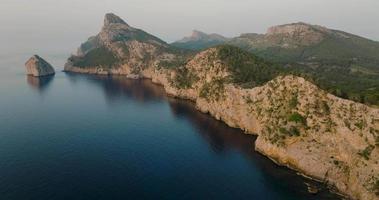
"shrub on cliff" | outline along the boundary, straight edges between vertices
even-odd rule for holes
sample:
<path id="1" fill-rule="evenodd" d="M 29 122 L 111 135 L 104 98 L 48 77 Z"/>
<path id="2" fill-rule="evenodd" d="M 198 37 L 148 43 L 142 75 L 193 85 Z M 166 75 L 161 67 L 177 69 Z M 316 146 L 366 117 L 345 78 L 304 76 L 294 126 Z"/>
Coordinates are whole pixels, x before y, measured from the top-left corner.
<path id="1" fill-rule="evenodd" d="M 210 82 L 204 84 L 200 90 L 199 96 L 202 98 L 204 98 L 208 101 L 213 100 L 217 101 L 224 97 L 224 91 L 225 93 L 224 84 L 225 80 L 221 79 L 217 79 Z"/>
<path id="2" fill-rule="evenodd" d="M 70 59 L 74 66 L 83 67 L 98 67 L 96 66 L 110 67 L 114 66 L 116 63 L 120 61 L 111 51 L 104 47 L 100 47 L 93 50 L 89 52 L 84 56 L 82 57 L 72 56 Z"/>
<path id="3" fill-rule="evenodd" d="M 176 87 L 182 89 L 187 89 L 192 87 L 193 83 L 199 80 L 198 76 L 195 74 L 191 72 L 186 68 L 185 67 L 181 67 L 176 69 L 176 75 L 174 79 L 173 81 L 172 79 L 172 84 Z"/>
<path id="4" fill-rule="evenodd" d="M 240 48 L 227 45 L 222 45 L 217 48 L 218 50 L 217 54 L 219 58 L 229 69 L 232 73 L 232 80 L 233 82 L 242 86 L 247 86 L 252 87 L 256 86 L 261 85 L 271 80 L 281 73 L 284 72 L 284 68 L 281 69 L 267 62 L 262 59 L 255 56 L 255 55 L 241 49 Z"/>
<path id="5" fill-rule="evenodd" d="M 288 119 L 289 121 L 303 124 L 304 125 L 306 125 L 306 121 L 305 117 L 304 117 L 300 114 L 296 112 L 292 114 L 288 117 Z"/>

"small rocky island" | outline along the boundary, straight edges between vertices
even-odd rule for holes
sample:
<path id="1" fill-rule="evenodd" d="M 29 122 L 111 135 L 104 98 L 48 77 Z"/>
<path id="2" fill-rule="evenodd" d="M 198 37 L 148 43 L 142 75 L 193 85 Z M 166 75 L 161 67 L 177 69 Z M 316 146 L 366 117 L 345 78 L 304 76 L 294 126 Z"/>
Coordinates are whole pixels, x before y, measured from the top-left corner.
<path id="1" fill-rule="evenodd" d="M 53 75 L 55 74 L 55 70 L 54 69 L 49 63 L 39 56 L 38 55 L 34 55 L 25 63 L 27 74 L 35 77 L 46 76 Z"/>

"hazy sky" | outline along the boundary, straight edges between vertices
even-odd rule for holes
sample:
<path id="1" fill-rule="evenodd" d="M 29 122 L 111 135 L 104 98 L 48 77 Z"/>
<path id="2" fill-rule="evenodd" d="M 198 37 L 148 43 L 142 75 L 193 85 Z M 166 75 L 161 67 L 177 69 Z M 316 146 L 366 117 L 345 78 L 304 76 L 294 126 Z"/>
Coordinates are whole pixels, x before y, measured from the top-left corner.
<path id="1" fill-rule="evenodd" d="M 379 41 L 379 0 L 0 0 L 0 40 L 1 44 L 0 53 L 23 51 L 45 51 L 58 52 L 67 51 L 72 52 L 82 41 L 98 32 L 102 24 L 104 13 L 113 12 L 123 18 L 126 22 L 135 27 L 141 28 L 169 42 L 173 41 L 189 34 L 194 28 L 207 32 L 214 32 L 229 36 L 235 36 L 241 33 L 254 32 L 263 33 L 269 26 L 274 25 L 301 21 L 314 24 L 318 24 L 332 28 L 342 30 Z"/>

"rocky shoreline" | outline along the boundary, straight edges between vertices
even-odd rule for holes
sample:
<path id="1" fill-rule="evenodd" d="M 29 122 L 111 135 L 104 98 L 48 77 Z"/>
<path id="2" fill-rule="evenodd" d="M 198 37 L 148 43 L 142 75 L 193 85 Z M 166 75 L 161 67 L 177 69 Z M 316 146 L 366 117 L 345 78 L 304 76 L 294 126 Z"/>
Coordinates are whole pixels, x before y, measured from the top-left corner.
<path id="1" fill-rule="evenodd" d="M 339 161 L 344 168 L 349 168 L 349 175 L 332 161 L 331 155 L 338 155 L 343 153 L 338 152 L 330 153 L 338 146 L 338 142 L 332 142 L 337 138 L 341 138 L 341 134 L 345 134 L 340 132 L 330 137 L 325 138 L 319 134 L 315 136 L 308 135 L 297 138 L 292 137 L 284 139 L 284 145 L 279 145 L 271 143 L 267 135 L 265 128 L 269 123 L 265 122 L 271 115 L 261 117 L 256 113 L 249 113 L 250 107 L 246 102 L 245 95 L 251 95 L 266 96 L 271 87 L 268 83 L 263 86 L 250 89 L 242 89 L 230 84 L 225 87 L 225 96 L 223 100 L 219 101 L 208 101 L 198 96 L 199 91 L 195 89 L 179 89 L 172 86 L 168 77 L 175 76 L 175 72 L 168 70 L 159 70 L 152 68 L 145 69 L 139 74 L 129 74 L 126 66 L 122 70 L 108 71 L 98 70 L 93 68 L 89 69 L 71 67 L 64 70 L 77 73 L 97 74 L 102 75 L 123 75 L 130 78 L 146 78 L 151 79 L 153 83 L 161 85 L 164 87 L 167 94 L 174 97 L 190 100 L 194 102 L 198 110 L 204 113 L 208 113 L 216 119 L 225 122 L 228 126 L 241 129 L 248 134 L 254 134 L 258 135 L 255 145 L 257 151 L 268 157 L 280 165 L 286 166 L 298 172 L 304 176 L 327 184 L 336 189 L 340 195 L 354 199 L 377 199 L 376 195 L 371 193 L 364 188 L 362 182 L 367 176 L 355 179 L 350 176 L 355 176 L 362 172 L 362 168 L 353 166 L 358 163 L 359 155 L 351 152 L 346 154 L 347 158 L 342 157 L 337 160 L 344 160 Z M 372 117 L 379 116 L 379 110 L 357 103 L 339 98 L 321 91 L 317 87 L 301 78 L 292 76 L 283 76 L 269 82 L 277 82 L 283 85 L 299 84 L 299 88 L 309 87 L 322 94 L 319 98 L 327 98 L 331 107 L 331 113 L 335 114 L 338 110 L 334 111 L 333 107 L 339 107 L 344 106 L 349 108 L 351 104 L 358 110 L 364 110 L 366 116 L 369 109 L 372 113 Z M 317 152 L 307 152 L 305 147 L 316 144 L 321 141 L 324 141 L 329 140 L 328 148 L 321 149 Z M 363 168 L 363 172 L 370 168 L 374 173 L 378 171 L 378 165 L 373 162 L 370 167 Z M 373 160 L 377 159 L 378 153 L 372 151 Z M 335 129 L 343 129 L 346 127 L 335 127 Z M 350 175 L 350 171 L 356 173 L 356 175 Z M 361 116 L 363 113 L 354 113 Z M 342 150 L 346 147 L 336 149 Z M 303 97 L 310 96 L 305 94 Z M 304 105 L 307 103 L 299 102 Z M 320 147 L 314 147 L 315 150 Z M 354 151 L 356 148 L 349 150 Z"/>

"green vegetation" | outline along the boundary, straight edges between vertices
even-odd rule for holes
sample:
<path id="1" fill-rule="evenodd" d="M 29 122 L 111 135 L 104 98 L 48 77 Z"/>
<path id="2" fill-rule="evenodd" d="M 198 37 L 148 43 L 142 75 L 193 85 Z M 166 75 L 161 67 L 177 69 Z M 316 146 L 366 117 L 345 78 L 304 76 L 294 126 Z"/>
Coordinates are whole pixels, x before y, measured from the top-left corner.
<path id="1" fill-rule="evenodd" d="M 174 46 L 180 48 L 192 50 L 201 50 L 212 47 L 219 45 L 224 43 L 224 41 L 216 40 L 210 40 L 212 41 L 205 40 L 202 40 L 198 41 L 192 41 L 184 43 L 182 42 L 176 42 L 171 44 Z"/>
<path id="2" fill-rule="evenodd" d="M 301 44 L 302 39 L 297 36 L 292 37 L 285 35 L 271 36 L 268 38 L 263 35 L 257 34 L 245 34 L 224 43 L 231 45 L 236 46 L 253 53 L 259 57 L 284 67 L 278 71 L 284 70 L 289 73 L 301 76 L 314 83 L 323 89 L 337 96 L 366 104 L 379 106 L 379 42 L 374 41 L 354 35 L 340 31 L 332 30 L 323 33 L 321 42 L 307 45 Z M 237 70 L 235 82 L 243 85 L 249 87 L 261 84 L 276 74 L 276 73 L 269 77 L 265 72 L 257 74 L 263 75 L 263 80 L 254 77 L 254 67 L 240 68 L 248 56 L 236 56 L 231 52 L 226 49 L 223 50 L 225 57 L 234 57 L 229 60 Z M 198 50 L 215 45 L 213 44 L 209 45 L 204 41 L 192 41 L 184 44 L 178 44 L 178 47 Z M 290 44 L 291 48 L 283 47 L 284 41 Z M 313 27 L 309 25 L 312 30 L 318 32 L 318 28 Z M 231 50 L 238 54 L 236 50 Z M 249 85 L 249 80 L 253 83 Z"/>
<path id="3" fill-rule="evenodd" d="M 271 80 L 277 76 L 291 74 L 303 77 L 309 81 L 317 85 L 321 88 L 339 97 L 371 105 L 379 105 L 379 69 L 371 67 L 368 70 L 372 72 L 377 71 L 377 73 L 372 73 L 352 72 L 350 67 L 355 64 L 351 61 L 348 62 L 344 60 L 341 61 L 322 59 L 316 62 L 308 63 L 299 61 L 293 58 L 287 60 L 283 59 L 276 60 L 272 58 L 274 53 L 266 55 L 261 52 L 252 51 L 258 55 L 258 56 L 236 47 L 228 45 L 218 46 L 218 53 L 220 60 L 224 61 L 232 73 L 232 81 L 237 84 L 243 87 L 253 87 L 261 85 Z M 326 104 L 322 104 L 322 110 L 328 114 L 330 110 Z M 378 67 L 379 65 L 379 55 L 378 58 Z"/>
<path id="4" fill-rule="evenodd" d="M 168 69 L 184 67 L 187 64 L 188 60 L 189 59 L 183 56 L 178 56 L 171 60 L 163 60 L 159 62 L 158 67 L 159 68 L 164 68 Z"/>
<path id="5" fill-rule="evenodd" d="M 360 120 L 360 121 L 354 124 L 354 125 L 360 129 L 361 131 L 363 129 L 365 124 L 363 120 Z"/>
<path id="6" fill-rule="evenodd" d="M 323 89 L 337 96 L 370 105 L 379 105 L 379 42 L 374 41 L 339 31 L 333 31 L 333 33 L 324 33 L 324 39 L 319 43 L 306 46 L 297 45 L 293 48 L 280 47 L 281 42 L 285 39 L 296 44 L 296 38 L 284 38 L 288 36 L 281 36 L 278 38 L 270 40 L 265 40 L 258 35 L 240 37 L 229 42 L 232 45 L 238 46 L 255 54 L 260 57 L 269 61 L 286 67 L 290 73 L 304 77 L 311 81 Z"/>
<path id="7" fill-rule="evenodd" d="M 223 61 L 232 73 L 232 81 L 244 87 L 252 87 L 256 86 L 261 85 L 273 79 L 285 69 L 280 70 L 277 66 L 273 65 L 254 55 L 237 47 L 227 45 L 223 45 L 218 47 L 218 53 L 219 59 Z"/>
<path id="8" fill-rule="evenodd" d="M 118 32 L 117 35 L 112 36 L 112 42 L 123 41 L 127 41 L 134 40 L 142 42 L 148 42 L 155 41 L 151 43 L 157 43 L 155 42 L 162 44 L 166 44 L 166 42 L 140 29 L 131 29 L 127 31 L 129 32 L 128 33 L 122 32 Z"/>
<path id="9" fill-rule="evenodd" d="M 375 147 L 376 146 L 370 145 L 368 146 L 364 149 L 365 150 L 359 152 L 358 154 L 364 158 L 365 160 L 369 160 L 370 158 L 371 153 Z"/>
<path id="10" fill-rule="evenodd" d="M 104 47 L 100 47 L 92 50 L 89 52 L 83 57 L 72 56 L 70 59 L 74 66 L 83 67 L 94 67 L 98 66 L 107 67 L 111 67 L 118 63 L 120 61 L 111 51 Z"/>
<path id="11" fill-rule="evenodd" d="M 229 52 L 223 49 L 224 57 L 231 56 L 229 62 L 238 68 L 236 75 L 236 82 L 246 82 L 255 80 L 258 85 L 279 74 L 291 74 L 303 77 L 317 85 L 321 88 L 339 97 L 371 105 L 379 105 L 379 42 L 374 53 L 369 53 L 369 59 L 365 53 L 372 50 L 357 48 L 361 50 L 355 49 L 351 47 L 335 46 L 325 44 L 316 48 L 318 51 L 309 50 L 315 47 L 298 47 L 301 49 L 285 49 L 276 47 L 263 49 L 249 49 L 259 57 L 249 58 L 245 55 L 239 56 L 233 56 L 233 54 L 241 54 L 236 51 Z M 267 69 L 267 61 L 259 64 L 263 68 L 257 68 L 263 71 L 255 71 L 254 62 L 247 64 L 251 60 L 263 61 L 259 59 L 261 58 L 276 64 Z M 352 52 L 341 51 L 344 48 L 351 48 Z M 309 61 L 310 56 L 318 59 Z M 277 64 L 286 67 L 275 67 Z M 257 76 L 263 76 L 259 79 Z M 337 55 L 336 52 L 342 53 Z M 246 66 L 241 68 L 241 65 Z M 322 51 L 327 50 L 327 52 Z"/>
<path id="12" fill-rule="evenodd" d="M 176 74 L 175 78 L 172 82 L 173 85 L 178 88 L 183 89 L 187 89 L 192 87 L 193 83 L 199 80 L 199 78 L 194 73 L 190 72 L 187 68 L 183 67 L 181 67 L 176 69 Z"/>
<path id="13" fill-rule="evenodd" d="M 333 162 L 337 167 L 339 165 L 339 161 L 337 160 L 333 160 Z"/>
<path id="14" fill-rule="evenodd" d="M 204 84 L 200 90 L 200 94 L 198 95 L 202 98 L 204 98 L 208 101 L 212 100 L 217 101 L 224 97 L 224 91 L 225 93 L 224 84 L 225 80 L 221 79 L 217 79 L 210 82 Z"/>
<path id="15" fill-rule="evenodd" d="M 298 101 L 297 95 L 295 95 L 290 99 L 289 104 L 290 108 L 292 109 L 297 107 Z"/>
<path id="16" fill-rule="evenodd" d="M 286 65 L 288 72 L 305 78 L 309 81 L 312 82 L 321 88 L 339 97 L 352 100 L 357 102 L 364 103 L 368 105 L 379 105 L 379 75 L 371 75 L 360 73 L 351 72 L 350 68 L 351 64 L 347 63 L 343 64 L 334 63 L 336 64 L 328 63 L 320 63 L 312 67 L 306 64 L 293 63 L 289 64 L 283 63 L 283 65 Z"/>
<path id="17" fill-rule="evenodd" d="M 373 189 L 376 195 L 379 196 L 379 179 L 376 179 L 375 183 L 374 181 Z"/>
<path id="18" fill-rule="evenodd" d="M 293 126 L 291 126 L 288 131 L 286 128 L 280 127 L 279 129 L 279 133 L 284 134 L 282 135 L 293 136 L 300 136 L 300 131 L 298 130 L 299 129 Z"/>
<path id="19" fill-rule="evenodd" d="M 327 114 L 330 114 L 330 108 L 326 101 L 322 101 L 321 106 L 322 111 Z"/>
<path id="20" fill-rule="evenodd" d="M 296 112 L 292 114 L 288 117 L 288 119 L 289 121 L 299 123 L 305 125 L 306 125 L 306 118 L 304 117 L 300 114 Z"/>

